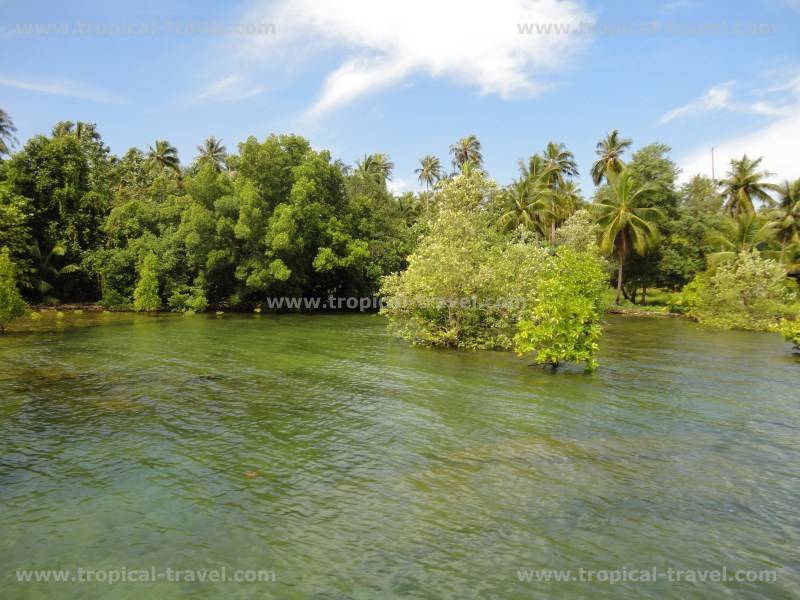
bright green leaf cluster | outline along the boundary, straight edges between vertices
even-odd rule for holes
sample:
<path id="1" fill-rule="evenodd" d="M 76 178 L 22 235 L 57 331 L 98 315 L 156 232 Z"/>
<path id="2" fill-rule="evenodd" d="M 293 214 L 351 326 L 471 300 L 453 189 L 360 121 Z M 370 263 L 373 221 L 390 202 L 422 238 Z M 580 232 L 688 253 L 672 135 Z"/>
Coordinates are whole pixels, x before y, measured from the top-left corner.
<path id="1" fill-rule="evenodd" d="M 14 319 L 24 315 L 27 307 L 17 288 L 16 279 L 16 268 L 10 257 L 10 251 L 6 248 L 0 248 L 0 333 L 3 333 L 7 324 Z"/>

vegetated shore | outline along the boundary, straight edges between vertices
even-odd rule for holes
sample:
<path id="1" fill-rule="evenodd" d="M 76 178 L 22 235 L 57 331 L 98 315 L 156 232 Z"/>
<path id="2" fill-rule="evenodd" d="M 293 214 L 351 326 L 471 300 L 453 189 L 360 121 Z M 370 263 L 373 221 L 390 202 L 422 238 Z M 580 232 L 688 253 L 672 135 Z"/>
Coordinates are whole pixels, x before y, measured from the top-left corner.
<path id="1" fill-rule="evenodd" d="M 80 310 L 87 312 L 121 312 L 119 313 L 138 312 L 131 309 L 126 309 L 120 308 L 110 309 L 96 303 L 69 303 L 55 306 L 51 305 L 31 305 L 31 311 L 62 311 L 67 312 Z M 686 315 L 680 313 L 659 311 L 651 311 L 644 309 L 637 309 L 620 306 L 612 306 L 607 308 L 605 312 L 609 314 L 640 317 L 661 317 L 686 318 Z M 227 308 L 226 306 L 225 311 L 233 313 L 247 313 L 252 312 L 252 308 Z M 213 309 L 204 312 L 213 313 Z M 154 312 L 171 312 L 163 310 Z"/>

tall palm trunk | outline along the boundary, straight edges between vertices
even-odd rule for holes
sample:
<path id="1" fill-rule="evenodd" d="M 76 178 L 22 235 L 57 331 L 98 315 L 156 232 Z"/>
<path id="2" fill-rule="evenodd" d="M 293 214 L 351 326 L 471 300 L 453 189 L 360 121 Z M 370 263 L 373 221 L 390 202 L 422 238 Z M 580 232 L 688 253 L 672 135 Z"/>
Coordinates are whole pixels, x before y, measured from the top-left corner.
<path id="1" fill-rule="evenodd" d="M 616 304 L 620 305 L 620 298 L 623 291 L 623 269 L 624 259 L 627 254 L 628 238 L 624 231 L 620 233 L 618 249 L 618 262 L 619 262 L 617 278 L 617 285 Z"/>

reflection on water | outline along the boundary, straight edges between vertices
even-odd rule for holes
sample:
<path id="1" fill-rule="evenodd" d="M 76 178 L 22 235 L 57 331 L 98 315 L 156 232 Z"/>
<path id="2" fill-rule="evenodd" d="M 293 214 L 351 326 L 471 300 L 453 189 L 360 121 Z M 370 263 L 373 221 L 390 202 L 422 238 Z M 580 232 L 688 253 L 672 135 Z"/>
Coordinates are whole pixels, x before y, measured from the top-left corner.
<path id="1" fill-rule="evenodd" d="M 776 335 L 708 330 L 682 320 L 609 318 L 599 372 L 591 376 L 570 370 L 551 375 L 510 354 L 413 349 L 387 336 L 382 318 L 362 315 L 184 317 L 87 314 L 27 323 L 0 341 L 0 598 L 473 598 L 628 598 L 795 597 L 800 585 L 800 410 L 797 387 L 800 364 Z M 270 568 L 276 582 L 241 584 L 17 584 L 15 569 Z M 517 569 L 646 569 L 778 569 L 778 582 L 738 584 L 608 584 L 519 582 Z"/>

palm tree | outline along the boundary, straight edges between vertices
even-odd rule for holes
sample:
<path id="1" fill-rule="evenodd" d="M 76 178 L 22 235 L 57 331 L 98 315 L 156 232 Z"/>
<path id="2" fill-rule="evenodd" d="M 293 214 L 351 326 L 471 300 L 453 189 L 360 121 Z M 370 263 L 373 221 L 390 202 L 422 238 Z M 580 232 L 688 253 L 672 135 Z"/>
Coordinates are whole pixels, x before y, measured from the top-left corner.
<path id="1" fill-rule="evenodd" d="M 508 231 L 516 229 L 531 231 L 544 235 L 549 214 L 549 197 L 552 192 L 547 188 L 527 179 L 521 178 L 515 182 L 506 190 L 505 199 L 506 208 L 499 218 L 498 223 L 502 229 Z"/>
<path id="2" fill-rule="evenodd" d="M 632 140 L 627 138 L 620 139 L 618 130 L 615 129 L 596 145 L 596 154 L 600 157 L 593 165 L 591 171 L 592 178 L 595 185 L 599 185 L 604 177 L 609 184 L 612 178 L 621 173 L 625 165 L 621 158 L 625 150 L 632 145 Z"/>
<path id="3" fill-rule="evenodd" d="M 198 162 L 207 162 L 212 165 L 215 169 L 220 170 L 225 169 L 226 148 L 221 141 L 213 136 L 211 136 L 205 140 L 203 144 L 196 147 L 199 153 Z"/>
<path id="4" fill-rule="evenodd" d="M 563 222 L 576 212 L 581 206 L 583 202 L 583 197 L 579 185 L 574 181 L 566 181 L 559 189 L 557 193 L 559 197 L 558 206 L 560 213 L 558 217 L 560 222 Z"/>
<path id="5" fill-rule="evenodd" d="M 179 160 L 177 154 L 177 149 L 165 140 L 157 140 L 154 147 L 149 145 L 149 150 L 146 157 L 161 169 L 168 168 L 179 172 Z"/>
<path id="6" fill-rule="evenodd" d="M 546 165 L 549 169 L 550 185 L 553 189 L 564 184 L 568 178 L 577 176 L 579 174 L 576 162 L 573 153 L 565 149 L 564 143 L 558 143 L 550 141 L 546 147 L 542 157 Z"/>
<path id="7" fill-rule="evenodd" d="M 59 304 L 59 299 L 49 294 L 54 288 L 57 281 L 63 275 L 79 271 L 80 267 L 76 264 L 69 264 L 60 268 L 56 267 L 53 263 L 53 257 L 63 257 L 66 253 L 66 246 L 57 242 L 49 252 L 43 253 L 38 241 L 34 241 L 29 248 L 36 270 L 32 278 L 32 285 L 41 296 L 43 300 L 49 304 Z"/>
<path id="8" fill-rule="evenodd" d="M 639 207 L 635 206 L 640 197 L 652 189 L 648 185 L 635 188 L 631 171 L 624 170 L 609 180 L 609 192 L 603 201 L 594 203 L 598 223 L 601 228 L 600 250 L 609 255 L 615 255 L 618 261 L 616 304 L 619 304 L 622 290 L 624 263 L 632 252 L 642 256 L 657 243 L 659 236 L 659 229 L 655 220 L 664 216 L 660 209 Z"/>
<path id="9" fill-rule="evenodd" d="M 768 171 L 757 171 L 763 157 L 753 160 L 744 155 L 740 160 L 731 160 L 729 172 L 726 179 L 722 181 L 723 188 L 722 195 L 727 198 L 725 207 L 735 219 L 742 212 L 754 213 L 754 200 L 757 199 L 769 203 L 773 201 L 767 190 L 778 190 L 777 185 L 762 181 L 771 175 Z"/>
<path id="10" fill-rule="evenodd" d="M 776 231 L 776 222 L 767 222 L 764 218 L 753 212 L 743 212 L 737 217 L 728 219 L 722 224 L 720 229 L 710 233 L 708 237 L 709 243 L 720 248 L 717 252 L 711 253 L 707 256 L 708 264 L 713 268 L 726 261 L 735 259 L 739 253 L 757 250 L 762 257 L 769 258 L 775 258 L 778 253 L 773 251 L 764 250 L 770 241 L 774 239 Z"/>
<path id="11" fill-rule="evenodd" d="M 800 178 L 792 182 L 786 181 L 779 187 L 780 199 L 779 207 L 774 217 L 775 230 L 781 245 L 780 262 L 783 264 L 787 247 L 791 245 L 800 244 Z"/>
<path id="12" fill-rule="evenodd" d="M 420 207 L 418 201 L 415 199 L 414 194 L 409 192 L 401 195 L 397 199 L 397 208 L 399 216 L 408 224 L 412 224 L 418 216 Z"/>
<path id="13" fill-rule="evenodd" d="M 450 153 L 452 157 L 452 165 L 456 171 L 461 170 L 467 163 L 471 163 L 479 167 L 482 165 L 483 158 L 481 152 L 481 143 L 475 135 L 470 135 L 459 140 L 454 144 L 450 146 Z"/>
<path id="14" fill-rule="evenodd" d="M 4 110 L 0 109 L 0 155 L 6 154 L 10 154 L 10 148 L 16 145 L 17 141 L 16 137 L 13 135 L 17 130 L 8 114 Z"/>
<path id="15" fill-rule="evenodd" d="M 368 178 L 374 178 L 379 182 L 384 183 L 392 178 L 392 171 L 394 167 L 394 163 L 389 159 L 388 155 L 381 153 L 376 153 L 369 155 L 365 155 L 363 160 L 356 162 L 356 172 Z"/>
<path id="16" fill-rule="evenodd" d="M 567 150 L 563 144 L 550 141 L 544 151 L 542 157 L 543 170 L 542 175 L 543 181 L 553 192 L 550 198 L 551 203 L 550 210 L 550 238 L 551 242 L 555 240 L 556 228 L 560 222 L 569 216 L 568 210 L 566 203 L 568 199 L 562 192 L 569 181 L 569 177 L 578 176 L 578 169 L 573 154 Z M 573 195 L 575 188 L 571 187 L 567 195 Z M 570 203 L 574 198 L 569 198 Z"/>
<path id="17" fill-rule="evenodd" d="M 427 190 L 429 190 L 435 183 L 441 179 L 442 175 L 442 170 L 440 162 L 438 158 L 432 155 L 427 155 L 420 159 L 420 168 L 415 169 L 415 174 L 417 174 L 419 183 L 425 184 Z"/>
<path id="18" fill-rule="evenodd" d="M 392 172 L 395 165 L 390 159 L 388 155 L 381 153 L 375 153 L 373 156 L 374 169 L 384 181 L 388 181 L 392 179 Z"/>

